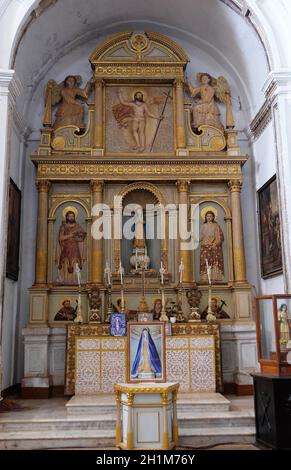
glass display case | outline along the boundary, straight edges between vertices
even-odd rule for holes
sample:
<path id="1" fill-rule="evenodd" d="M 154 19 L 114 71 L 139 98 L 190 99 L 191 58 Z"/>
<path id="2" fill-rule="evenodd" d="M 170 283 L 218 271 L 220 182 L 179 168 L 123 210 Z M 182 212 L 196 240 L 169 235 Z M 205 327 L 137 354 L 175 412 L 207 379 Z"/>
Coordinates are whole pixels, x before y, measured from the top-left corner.
<path id="1" fill-rule="evenodd" d="M 261 372 L 277 375 L 291 375 L 291 295 L 284 295 L 256 296 L 256 323 L 257 335 L 258 357 L 261 368 Z"/>

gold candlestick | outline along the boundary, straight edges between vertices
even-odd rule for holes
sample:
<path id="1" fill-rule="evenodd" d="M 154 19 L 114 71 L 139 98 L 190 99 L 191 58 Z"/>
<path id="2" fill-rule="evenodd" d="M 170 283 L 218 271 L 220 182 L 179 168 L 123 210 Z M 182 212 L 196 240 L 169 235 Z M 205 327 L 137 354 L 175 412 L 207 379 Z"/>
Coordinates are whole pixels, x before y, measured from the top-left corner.
<path id="1" fill-rule="evenodd" d="M 78 300 L 77 315 L 75 319 L 74 320 L 75 323 L 83 323 L 82 311 L 81 300 L 81 289 L 79 288 Z"/>
<path id="2" fill-rule="evenodd" d="M 159 320 L 164 322 L 168 322 L 168 319 L 165 308 L 165 301 L 164 282 L 164 275 L 166 271 L 163 265 L 162 260 L 161 262 L 160 275 L 161 275 L 160 284 L 161 282 L 160 286 L 162 295 L 162 311 Z"/>
<path id="3" fill-rule="evenodd" d="M 138 308 L 138 312 L 144 313 L 148 313 L 149 311 L 145 296 L 145 273 L 146 263 L 145 259 L 144 259 L 140 261 L 141 272 L 142 276 L 142 295 Z"/>
<path id="4" fill-rule="evenodd" d="M 183 294 L 183 288 L 182 284 L 179 284 L 178 293 L 178 307 L 177 322 L 185 322 L 185 318 L 184 318 L 182 306 Z"/>
<path id="5" fill-rule="evenodd" d="M 211 273 L 212 267 L 208 264 L 208 260 L 206 259 L 207 274 L 208 276 L 209 283 L 208 302 L 208 306 L 206 320 L 210 322 L 212 321 L 216 321 L 216 318 L 211 309 L 212 290 L 211 277 Z"/>

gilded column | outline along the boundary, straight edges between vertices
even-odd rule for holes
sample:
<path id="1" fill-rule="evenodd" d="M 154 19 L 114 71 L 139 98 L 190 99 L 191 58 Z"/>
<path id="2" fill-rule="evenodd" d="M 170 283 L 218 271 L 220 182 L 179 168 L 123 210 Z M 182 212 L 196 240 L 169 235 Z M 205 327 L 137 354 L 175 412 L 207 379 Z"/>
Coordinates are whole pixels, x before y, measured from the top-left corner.
<path id="1" fill-rule="evenodd" d="M 190 249 L 185 249 L 186 247 L 184 245 L 188 244 L 190 240 L 183 240 L 181 236 L 188 231 L 188 209 L 189 189 L 190 183 L 189 181 L 181 180 L 176 183 L 178 191 L 179 213 L 179 232 L 180 254 L 179 264 L 181 259 L 184 265 L 183 280 L 183 284 L 193 283 L 193 272 L 192 261 L 193 251 Z"/>
<path id="2" fill-rule="evenodd" d="M 245 257 L 244 248 L 243 231 L 242 216 L 240 195 L 242 186 L 242 181 L 229 181 L 228 185 L 230 190 L 231 199 L 232 221 L 232 230 L 233 248 L 234 270 L 234 280 L 239 283 L 246 281 L 246 272 Z"/>
<path id="3" fill-rule="evenodd" d="M 46 180 L 41 180 L 36 183 L 38 191 L 38 206 L 37 229 L 37 234 L 36 257 L 36 269 L 35 284 L 41 285 L 45 285 L 47 282 L 48 251 L 48 195 L 50 186 L 50 182 Z"/>
<path id="4" fill-rule="evenodd" d="M 133 447 L 133 432 L 132 419 L 133 421 L 132 409 L 134 397 L 134 394 L 132 393 L 127 393 L 128 416 L 127 419 L 127 444 L 126 448 L 127 450 L 131 450 Z"/>
<path id="5" fill-rule="evenodd" d="M 92 265 L 91 272 L 91 280 L 93 284 L 103 284 L 103 239 L 98 240 L 93 237 L 92 242 L 92 254 L 91 261 Z M 92 195 L 92 208 L 97 204 L 103 204 L 103 194 L 104 182 L 100 180 L 95 180 L 90 183 Z"/>
<path id="6" fill-rule="evenodd" d="M 117 411 L 116 431 L 116 445 L 117 447 L 120 446 L 122 437 L 121 412 L 121 394 L 120 390 L 115 392 Z"/>
<path id="7" fill-rule="evenodd" d="M 176 99 L 176 145 L 177 149 L 186 149 L 185 130 L 184 106 L 184 83 L 182 79 L 178 79 L 175 81 Z"/>
<path id="8" fill-rule="evenodd" d="M 163 429 L 162 442 L 162 446 L 163 450 L 168 450 L 169 448 L 169 442 L 168 423 L 168 392 L 166 391 L 161 394 L 162 399 L 163 411 Z"/>
<path id="9" fill-rule="evenodd" d="M 97 79 L 95 83 L 95 100 L 94 123 L 94 147 L 96 148 L 103 149 L 104 145 L 103 144 L 103 84 L 103 80 Z"/>
<path id="10" fill-rule="evenodd" d="M 178 390 L 174 390 L 172 393 L 173 409 L 173 440 L 175 444 L 175 446 L 178 446 L 178 428 L 177 409 L 177 396 Z"/>

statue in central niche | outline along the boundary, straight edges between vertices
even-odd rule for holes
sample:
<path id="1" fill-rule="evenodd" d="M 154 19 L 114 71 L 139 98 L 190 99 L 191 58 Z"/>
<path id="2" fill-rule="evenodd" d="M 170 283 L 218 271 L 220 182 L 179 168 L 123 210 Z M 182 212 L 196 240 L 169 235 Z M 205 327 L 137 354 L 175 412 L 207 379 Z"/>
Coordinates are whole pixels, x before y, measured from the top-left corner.
<path id="1" fill-rule="evenodd" d="M 118 95 L 120 103 L 114 106 L 112 110 L 116 120 L 121 127 L 131 127 L 134 144 L 132 150 L 139 152 L 144 152 L 146 145 L 146 121 L 148 117 L 159 121 L 163 119 L 163 116 L 159 117 L 152 114 L 144 100 L 143 93 L 139 91 L 135 92 L 133 101 L 125 101 L 122 96 L 120 90 Z"/>

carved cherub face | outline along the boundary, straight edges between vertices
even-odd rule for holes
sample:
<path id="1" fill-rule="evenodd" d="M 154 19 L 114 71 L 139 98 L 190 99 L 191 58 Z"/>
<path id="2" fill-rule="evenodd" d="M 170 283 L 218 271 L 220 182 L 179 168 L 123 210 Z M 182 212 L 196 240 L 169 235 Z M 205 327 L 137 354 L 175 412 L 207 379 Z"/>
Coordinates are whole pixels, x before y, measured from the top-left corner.
<path id="1" fill-rule="evenodd" d="M 76 84 L 76 81 L 74 77 L 73 76 L 70 76 L 66 77 L 66 78 L 64 83 L 65 87 L 72 88 L 74 88 Z"/>
<path id="2" fill-rule="evenodd" d="M 201 82 L 204 86 L 205 85 L 210 83 L 210 77 L 207 75 L 202 75 L 201 78 Z"/>

